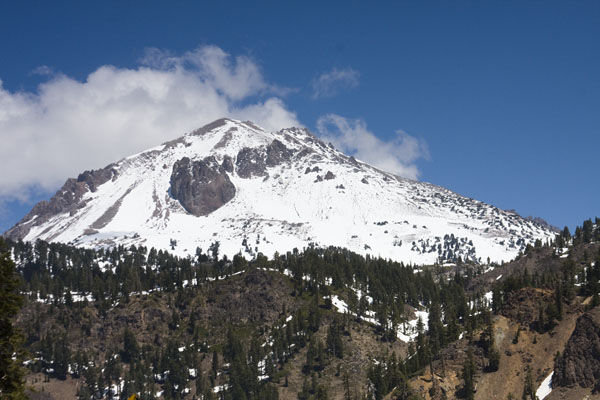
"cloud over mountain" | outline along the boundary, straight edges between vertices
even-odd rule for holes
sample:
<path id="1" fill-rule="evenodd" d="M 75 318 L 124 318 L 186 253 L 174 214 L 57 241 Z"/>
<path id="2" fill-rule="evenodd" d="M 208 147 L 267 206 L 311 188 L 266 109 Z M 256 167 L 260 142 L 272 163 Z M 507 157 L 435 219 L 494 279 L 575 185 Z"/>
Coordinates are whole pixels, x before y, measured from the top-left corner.
<path id="1" fill-rule="evenodd" d="M 395 136 L 390 140 L 386 141 L 379 138 L 369 131 L 365 122 L 359 119 L 354 120 L 333 114 L 321 116 L 317 122 L 318 132 L 324 140 L 329 141 L 344 152 L 384 170 L 394 173 L 400 176 L 412 179 L 417 179 L 420 173 L 415 162 L 419 159 L 429 159 L 429 153 L 427 145 L 424 141 L 414 137 L 402 131 L 396 131 Z"/>
<path id="2" fill-rule="evenodd" d="M 51 68 L 43 67 L 49 78 L 34 92 L 11 92 L 0 86 L 0 168 L 6 172 L 0 175 L 0 197 L 25 199 L 32 189 L 53 190 L 68 177 L 85 169 L 102 167 L 108 163 L 175 137 L 223 116 L 253 120 L 268 129 L 278 129 L 299 124 L 295 113 L 289 110 L 280 97 L 286 90 L 266 81 L 257 63 L 245 56 L 234 57 L 215 46 L 203 46 L 179 56 L 154 49 L 148 51 L 138 67 L 130 69 L 106 65 L 98 68 L 81 81 L 63 74 L 50 74 Z"/>

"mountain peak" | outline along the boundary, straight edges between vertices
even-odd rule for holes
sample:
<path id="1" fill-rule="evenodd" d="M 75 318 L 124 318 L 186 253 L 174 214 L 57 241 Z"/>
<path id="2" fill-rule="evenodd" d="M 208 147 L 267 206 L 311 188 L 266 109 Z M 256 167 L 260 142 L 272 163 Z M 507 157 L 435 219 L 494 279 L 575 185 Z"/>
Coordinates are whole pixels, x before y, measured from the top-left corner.
<path id="1" fill-rule="evenodd" d="M 92 247 L 137 244 L 168 249 L 182 255 L 194 253 L 197 247 L 206 249 L 219 240 L 222 253 L 231 256 L 240 252 L 252 258 L 259 252 L 269 255 L 311 245 L 344 247 L 363 254 L 368 253 L 402 261 L 416 263 L 452 262 L 460 258 L 477 262 L 489 258 L 496 261 L 511 259 L 529 243 L 553 237 L 553 232 L 540 224 L 433 185 L 400 178 L 349 157 L 319 139 L 304 128 L 289 128 L 270 133 L 251 122 L 223 118 L 166 143 L 94 171 L 87 171 L 70 180 L 49 200 L 38 203 L 26 217 L 5 234 L 13 239 L 57 241 Z"/>

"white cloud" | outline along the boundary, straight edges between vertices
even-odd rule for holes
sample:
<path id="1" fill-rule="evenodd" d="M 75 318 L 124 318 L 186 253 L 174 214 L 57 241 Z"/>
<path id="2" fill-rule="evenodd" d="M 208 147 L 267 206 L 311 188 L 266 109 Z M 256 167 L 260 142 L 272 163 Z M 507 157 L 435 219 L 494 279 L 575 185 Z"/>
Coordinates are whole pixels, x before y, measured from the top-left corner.
<path id="1" fill-rule="evenodd" d="M 276 129 L 299 125 L 296 114 L 288 109 L 280 98 L 270 96 L 284 93 L 285 89 L 279 88 L 266 82 L 257 64 L 247 57 L 232 57 L 218 47 L 206 46 L 177 57 L 155 49 L 149 51 L 138 68 L 132 69 L 103 66 L 89 74 L 84 82 L 61 74 L 53 75 L 34 92 L 9 92 L 0 84 L 0 166 L 0 197 L 25 199 L 34 190 L 52 191 L 56 189 L 68 176 L 74 176 L 85 169 L 100 168 L 123 157 L 179 136 L 223 116 L 251 120 L 268 129 Z M 50 72 L 46 66 L 38 72 Z"/>
<path id="2" fill-rule="evenodd" d="M 336 95 L 341 89 L 349 89 L 357 87 L 359 83 L 359 72 L 351 68 L 340 69 L 334 68 L 331 71 L 324 73 L 312 81 L 313 98 L 331 97 Z"/>
<path id="3" fill-rule="evenodd" d="M 46 76 L 51 75 L 55 72 L 51 68 L 45 65 L 42 65 L 37 67 L 30 73 L 33 75 L 37 75 Z"/>
<path id="4" fill-rule="evenodd" d="M 425 142 L 402 131 L 396 131 L 395 137 L 387 141 L 381 140 L 368 130 L 365 122 L 361 120 L 351 120 L 331 113 L 320 118 L 317 122 L 317 129 L 322 139 L 330 142 L 342 151 L 383 170 L 411 179 L 416 179 L 421 175 L 415 162 L 420 159 L 429 159 L 429 152 Z"/>

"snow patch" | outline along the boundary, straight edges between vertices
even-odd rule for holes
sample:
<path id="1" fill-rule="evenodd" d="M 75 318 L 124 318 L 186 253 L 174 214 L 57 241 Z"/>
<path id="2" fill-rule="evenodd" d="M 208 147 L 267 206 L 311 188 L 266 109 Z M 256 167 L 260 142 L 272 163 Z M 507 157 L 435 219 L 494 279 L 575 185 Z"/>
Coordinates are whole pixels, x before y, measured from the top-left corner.
<path id="1" fill-rule="evenodd" d="M 536 392 L 536 395 L 539 400 L 543 399 L 551 393 L 552 389 L 552 379 L 554 372 L 553 370 L 542 382 Z"/>

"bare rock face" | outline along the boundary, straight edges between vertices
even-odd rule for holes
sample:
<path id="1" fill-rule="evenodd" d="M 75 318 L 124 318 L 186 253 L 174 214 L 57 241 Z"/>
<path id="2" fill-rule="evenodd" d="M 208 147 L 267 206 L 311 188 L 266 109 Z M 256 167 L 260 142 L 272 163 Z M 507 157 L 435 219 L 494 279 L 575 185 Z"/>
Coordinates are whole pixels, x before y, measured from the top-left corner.
<path id="1" fill-rule="evenodd" d="M 289 149 L 281 142 L 278 140 L 274 140 L 267 148 L 266 152 L 267 156 L 266 161 L 267 166 L 272 167 L 280 164 L 291 159 L 293 152 Z"/>
<path id="2" fill-rule="evenodd" d="M 224 167 L 219 165 L 214 157 L 210 156 L 200 161 L 192 161 L 186 156 L 174 164 L 170 180 L 170 192 L 173 198 L 177 199 L 187 212 L 196 216 L 202 216 L 207 215 L 216 210 L 229 201 L 235 196 L 235 187 L 229 178 Z"/>
<path id="3" fill-rule="evenodd" d="M 578 318 L 575 329 L 567 343 L 563 352 L 555 361 L 554 372 L 552 383 L 553 387 L 558 386 L 573 386 L 578 385 L 585 388 L 591 388 L 595 391 L 600 390 L 600 307 L 584 314 Z"/>
<path id="4" fill-rule="evenodd" d="M 236 169 L 238 176 L 245 178 L 258 177 L 267 175 L 266 168 L 276 166 L 289 161 L 293 155 L 293 151 L 287 148 L 283 143 L 275 139 L 272 143 L 265 147 L 259 148 L 244 148 L 238 152 L 236 159 Z"/>
<path id="5" fill-rule="evenodd" d="M 6 232 L 5 236 L 14 240 L 20 239 L 27 235 L 31 227 L 42 224 L 55 215 L 67 212 L 73 215 L 81 208 L 85 206 L 85 202 L 81 200 L 83 196 L 88 191 L 95 192 L 100 185 L 116 177 L 117 173 L 112 164 L 102 169 L 86 171 L 79 175 L 77 179 L 69 178 L 62 187 L 49 201 L 42 201 L 36 204 L 30 212 L 24 217 L 20 223 Z"/>
<path id="6" fill-rule="evenodd" d="M 260 149 L 254 148 L 243 148 L 238 153 L 236 160 L 236 170 L 238 175 L 242 178 L 250 178 L 254 176 L 266 176 L 266 166 L 264 157 Z"/>
<path id="7" fill-rule="evenodd" d="M 229 155 L 224 156 L 221 166 L 227 172 L 232 173 L 233 171 L 233 161 Z"/>

